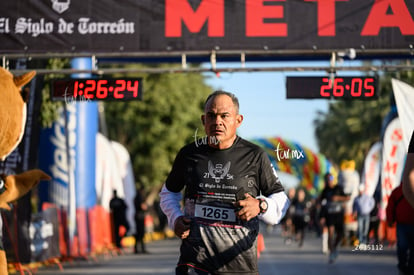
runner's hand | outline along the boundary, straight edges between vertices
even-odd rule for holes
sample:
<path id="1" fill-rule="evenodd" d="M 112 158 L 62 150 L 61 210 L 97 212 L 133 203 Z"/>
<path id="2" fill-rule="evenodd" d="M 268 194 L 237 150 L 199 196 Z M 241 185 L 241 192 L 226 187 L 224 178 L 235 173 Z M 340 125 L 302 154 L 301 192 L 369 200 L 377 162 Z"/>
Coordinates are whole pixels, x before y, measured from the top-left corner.
<path id="1" fill-rule="evenodd" d="M 184 216 L 179 216 L 181 217 L 178 217 L 175 223 L 174 230 L 175 235 L 180 238 L 183 239 L 187 238 L 189 236 L 190 230 L 190 225 L 191 219 L 188 218 Z"/>
<path id="2" fill-rule="evenodd" d="M 241 208 L 240 210 L 236 212 L 237 217 L 242 220 L 248 221 L 252 219 L 257 216 L 260 212 L 259 203 L 261 202 L 247 193 L 245 195 L 245 199 L 237 201 L 235 204 L 236 208 Z"/>

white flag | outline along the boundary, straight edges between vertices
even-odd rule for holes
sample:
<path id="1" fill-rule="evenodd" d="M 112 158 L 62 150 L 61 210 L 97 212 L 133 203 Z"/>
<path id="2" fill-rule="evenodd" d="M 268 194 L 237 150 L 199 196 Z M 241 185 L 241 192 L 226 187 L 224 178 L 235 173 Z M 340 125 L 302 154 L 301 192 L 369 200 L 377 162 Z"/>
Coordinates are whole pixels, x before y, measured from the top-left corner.
<path id="1" fill-rule="evenodd" d="M 395 99 L 397 107 L 398 114 L 402 128 L 403 134 L 403 140 L 405 148 L 405 152 L 407 152 L 411 136 L 413 132 L 414 128 L 414 87 L 411 86 L 401 81 L 392 78 L 392 85 Z"/>
<path id="2" fill-rule="evenodd" d="M 388 199 L 393 189 L 400 184 L 407 148 L 403 142 L 403 138 L 402 129 L 399 117 L 396 117 L 388 124 L 383 137 L 381 180 L 382 196 L 379 215 L 382 220 L 385 220 L 385 210 L 388 203 Z"/>
<path id="3" fill-rule="evenodd" d="M 131 161 L 129 153 L 125 147 L 121 144 L 112 140 L 110 143 L 113 149 L 117 162 L 119 172 L 122 179 L 124 192 L 124 199 L 127 206 L 126 216 L 130 227 L 128 234 L 132 234 L 136 232 L 135 221 L 134 217 L 135 213 L 135 206 L 134 202 L 136 191 L 135 180 Z"/>
<path id="4" fill-rule="evenodd" d="M 97 133 L 96 138 L 97 138 L 96 143 L 96 180 L 95 185 L 98 203 L 103 206 L 105 210 L 109 212 L 110 210 L 109 204 L 111 199 L 113 196 L 113 190 L 117 190 L 117 194 L 120 198 L 124 198 L 125 194 L 122 178 L 119 172 L 116 156 L 114 151 L 109 140 L 103 135 L 101 133 Z"/>
<path id="5" fill-rule="evenodd" d="M 379 181 L 380 175 L 381 162 L 382 142 L 378 141 L 372 145 L 365 159 L 364 163 L 364 167 L 362 179 L 363 183 L 365 186 L 365 193 L 370 196 L 373 196 Z"/>

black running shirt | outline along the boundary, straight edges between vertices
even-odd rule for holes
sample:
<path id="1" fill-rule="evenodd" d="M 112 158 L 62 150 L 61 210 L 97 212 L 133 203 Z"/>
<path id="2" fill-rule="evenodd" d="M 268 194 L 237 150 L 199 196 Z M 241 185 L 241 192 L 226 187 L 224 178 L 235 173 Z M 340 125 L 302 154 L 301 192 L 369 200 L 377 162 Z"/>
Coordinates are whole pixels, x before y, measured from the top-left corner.
<path id="1" fill-rule="evenodd" d="M 343 202 L 339 201 L 333 201 L 333 197 L 336 196 L 345 196 L 345 194 L 341 185 L 337 184 L 332 188 L 328 186 L 323 189 L 321 195 L 321 200 L 327 199 L 326 200 L 326 210 L 328 215 L 336 215 L 338 214 L 343 215 L 344 211 L 344 206 Z"/>
<path id="2" fill-rule="evenodd" d="M 182 241 L 180 258 L 178 265 L 188 264 L 208 271 L 215 274 L 257 274 L 257 239 L 259 224 L 257 217 L 248 222 L 244 222 L 236 218 L 235 211 L 233 204 L 236 200 L 244 198 L 244 193 L 248 193 L 254 197 L 260 194 L 267 196 L 284 190 L 266 153 L 259 147 L 237 136 L 233 146 L 224 150 L 215 149 L 205 144 L 193 143 L 186 146 L 178 153 L 166 182 L 166 187 L 169 191 L 179 192 L 185 187 L 184 204 L 185 215 L 192 218 L 190 236 Z"/>

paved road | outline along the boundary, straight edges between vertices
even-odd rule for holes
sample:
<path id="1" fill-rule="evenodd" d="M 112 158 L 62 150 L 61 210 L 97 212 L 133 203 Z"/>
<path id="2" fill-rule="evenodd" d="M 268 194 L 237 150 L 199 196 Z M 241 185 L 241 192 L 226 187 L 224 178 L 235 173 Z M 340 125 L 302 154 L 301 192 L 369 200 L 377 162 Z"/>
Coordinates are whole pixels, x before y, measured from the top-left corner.
<path id="1" fill-rule="evenodd" d="M 383 250 L 371 251 L 352 251 L 355 247 L 341 247 L 337 261 L 332 264 L 328 264 L 328 256 L 321 253 L 321 240 L 312 235 L 308 235 L 303 246 L 299 248 L 297 244 L 285 245 L 277 230 L 271 233 L 264 234 L 265 248 L 259 259 L 260 275 L 273 275 L 278 274 L 289 275 L 293 274 L 308 275 L 332 275 L 352 275 L 356 274 L 379 275 L 390 275 L 397 274 L 395 248 L 384 247 Z M 65 262 L 63 272 L 57 266 L 45 267 L 38 269 L 35 275 L 75 275 L 94 274 L 105 275 L 146 274 L 150 275 L 161 274 L 174 274 L 174 267 L 178 257 L 179 239 L 169 239 L 149 243 L 147 247 L 151 254 L 143 254 L 135 255 L 126 250 L 125 255 L 101 258 L 96 261 L 77 261 L 70 264 Z"/>

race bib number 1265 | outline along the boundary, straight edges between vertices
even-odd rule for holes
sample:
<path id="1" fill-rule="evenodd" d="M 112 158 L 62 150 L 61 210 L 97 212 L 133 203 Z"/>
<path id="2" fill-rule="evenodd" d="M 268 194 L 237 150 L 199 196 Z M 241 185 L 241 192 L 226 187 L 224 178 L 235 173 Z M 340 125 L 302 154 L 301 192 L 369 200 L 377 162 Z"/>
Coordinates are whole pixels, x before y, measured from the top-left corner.
<path id="1" fill-rule="evenodd" d="M 235 222 L 236 220 L 236 216 L 234 211 L 235 210 L 230 208 L 216 207 L 205 205 L 200 204 L 196 204 L 195 207 L 195 216 L 201 218 L 219 221 Z"/>

